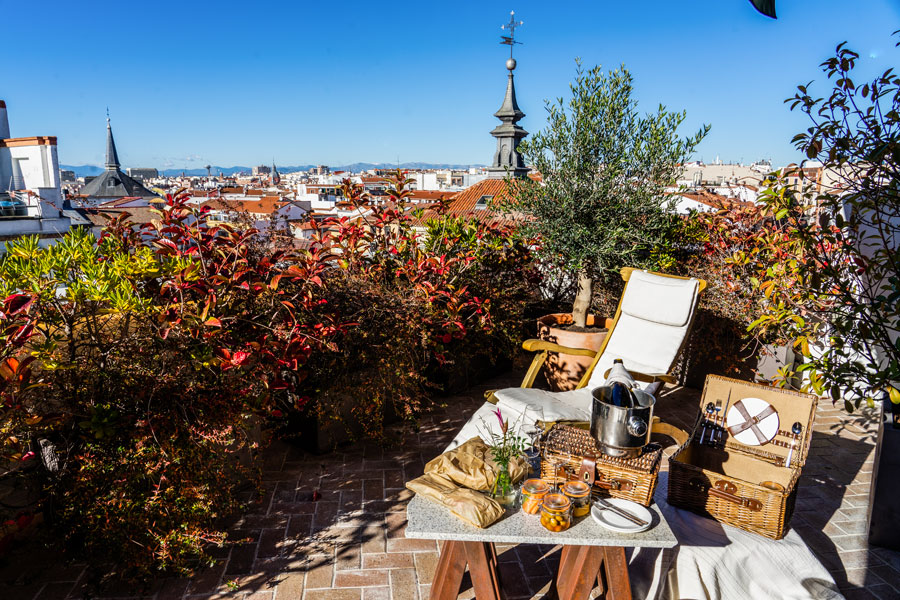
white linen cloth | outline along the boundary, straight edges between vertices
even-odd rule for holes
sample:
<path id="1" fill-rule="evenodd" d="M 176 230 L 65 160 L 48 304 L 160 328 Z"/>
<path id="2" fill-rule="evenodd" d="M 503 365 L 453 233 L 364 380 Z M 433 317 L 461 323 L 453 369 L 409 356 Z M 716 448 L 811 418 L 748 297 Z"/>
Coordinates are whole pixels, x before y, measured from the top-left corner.
<path id="1" fill-rule="evenodd" d="M 662 551 L 649 548 L 630 550 L 629 570 L 635 598 L 670 600 L 747 600 L 770 599 L 801 600 L 838 600 L 843 598 L 830 574 L 818 560 L 797 532 L 791 529 L 782 540 L 773 540 L 667 505 L 668 472 L 661 472 L 654 498 L 679 541 L 679 547 Z"/>

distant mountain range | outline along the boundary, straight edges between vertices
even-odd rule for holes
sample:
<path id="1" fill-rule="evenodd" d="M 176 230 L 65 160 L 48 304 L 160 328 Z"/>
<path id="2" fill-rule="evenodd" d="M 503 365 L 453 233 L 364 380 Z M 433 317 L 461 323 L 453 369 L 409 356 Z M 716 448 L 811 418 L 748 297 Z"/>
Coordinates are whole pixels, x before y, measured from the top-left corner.
<path id="1" fill-rule="evenodd" d="M 398 165 L 402 169 L 467 169 L 471 167 L 478 167 L 483 165 L 434 164 L 430 163 L 410 162 Z M 397 168 L 397 164 L 375 163 L 354 163 L 349 165 L 335 166 L 330 166 L 332 171 L 340 170 L 354 172 L 359 172 L 371 169 L 386 168 Z M 92 165 L 60 165 L 60 169 L 74 171 L 77 177 L 95 176 L 104 171 L 103 167 Z M 204 168 L 185 168 L 183 169 L 166 169 L 160 170 L 160 175 L 175 176 L 182 174 L 193 176 L 205 176 L 208 171 Z M 251 167 L 243 166 L 234 166 L 230 167 L 212 166 L 210 171 L 215 175 L 221 173 L 225 175 L 233 175 L 237 173 L 251 173 Z M 317 166 L 316 165 L 280 166 L 276 165 L 280 173 L 287 173 L 297 171 L 306 171 Z"/>

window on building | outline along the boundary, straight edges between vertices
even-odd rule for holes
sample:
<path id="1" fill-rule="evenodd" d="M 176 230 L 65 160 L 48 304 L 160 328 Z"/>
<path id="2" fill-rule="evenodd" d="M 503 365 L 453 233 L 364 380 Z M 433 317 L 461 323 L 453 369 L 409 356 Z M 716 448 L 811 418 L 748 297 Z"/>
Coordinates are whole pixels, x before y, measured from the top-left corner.
<path id="1" fill-rule="evenodd" d="M 492 195 L 484 195 L 476 202 L 475 209 L 478 210 L 482 210 L 487 209 L 490 201 L 494 199 Z"/>

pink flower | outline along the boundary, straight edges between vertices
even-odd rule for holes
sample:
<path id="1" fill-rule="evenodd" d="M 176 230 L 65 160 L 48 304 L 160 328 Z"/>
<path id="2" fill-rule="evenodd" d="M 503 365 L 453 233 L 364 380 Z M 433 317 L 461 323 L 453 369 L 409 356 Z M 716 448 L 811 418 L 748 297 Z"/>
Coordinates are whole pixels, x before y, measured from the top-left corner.
<path id="1" fill-rule="evenodd" d="M 502 414 L 499 408 L 494 411 L 500 423 L 502 433 L 506 433 L 508 429 L 508 420 L 504 421 Z"/>

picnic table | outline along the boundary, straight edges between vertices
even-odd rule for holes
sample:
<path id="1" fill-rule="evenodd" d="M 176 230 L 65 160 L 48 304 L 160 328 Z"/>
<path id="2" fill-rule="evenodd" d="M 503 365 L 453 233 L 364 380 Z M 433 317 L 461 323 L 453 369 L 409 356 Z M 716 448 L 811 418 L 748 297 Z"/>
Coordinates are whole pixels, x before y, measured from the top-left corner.
<path id="1" fill-rule="evenodd" d="M 407 506 L 406 537 L 443 541 L 430 595 L 432 600 L 456 600 L 467 564 L 477 600 L 500 600 L 506 597 L 498 573 L 495 543 L 562 545 L 560 563 L 554 584 L 559 600 L 587 600 L 595 586 L 600 585 L 608 600 L 631 600 L 631 589 L 624 548 L 671 548 L 679 543 L 656 503 L 648 507 L 653 519 L 651 527 L 644 532 L 627 534 L 614 532 L 601 526 L 589 515 L 578 520 L 565 532 L 550 532 L 540 524 L 538 516 L 510 510 L 498 521 L 483 530 L 472 526 L 455 517 L 442 507 L 416 495 Z"/>

